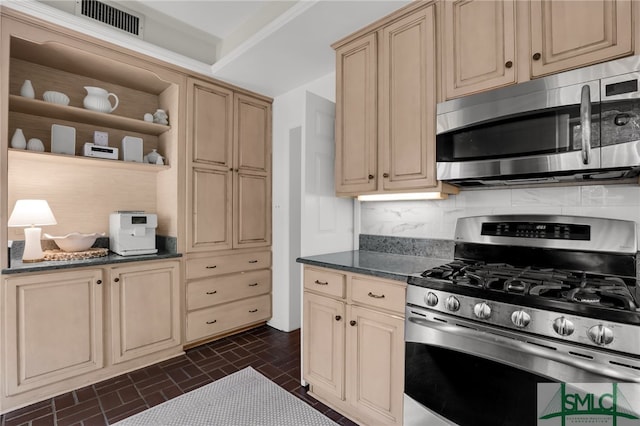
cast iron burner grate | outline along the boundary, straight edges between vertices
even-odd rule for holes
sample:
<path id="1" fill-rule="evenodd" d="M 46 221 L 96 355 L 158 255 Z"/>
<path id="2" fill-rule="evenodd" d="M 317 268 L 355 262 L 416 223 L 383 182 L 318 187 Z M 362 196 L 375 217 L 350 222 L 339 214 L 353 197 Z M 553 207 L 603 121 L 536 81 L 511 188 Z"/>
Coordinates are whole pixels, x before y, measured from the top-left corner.
<path id="1" fill-rule="evenodd" d="M 456 285 L 481 289 L 570 302 L 633 311 L 638 310 L 638 306 L 624 280 L 619 277 L 549 268 L 517 267 L 503 263 L 466 262 L 461 260 L 454 261 L 425 271 L 420 275 L 426 278 L 444 280 Z"/>

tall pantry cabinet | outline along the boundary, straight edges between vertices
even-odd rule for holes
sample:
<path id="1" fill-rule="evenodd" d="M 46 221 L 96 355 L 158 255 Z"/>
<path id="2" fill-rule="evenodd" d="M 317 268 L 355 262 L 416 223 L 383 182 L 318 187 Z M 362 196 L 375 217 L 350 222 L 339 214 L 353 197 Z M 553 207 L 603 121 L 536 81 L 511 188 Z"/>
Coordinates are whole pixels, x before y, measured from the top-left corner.
<path id="1" fill-rule="evenodd" d="M 271 270 L 271 99 L 251 94 L 243 93 L 223 87 L 208 79 L 191 77 L 188 81 L 187 108 L 188 171 L 186 301 L 187 306 L 186 343 L 192 345 L 264 322 L 271 317 Z"/>

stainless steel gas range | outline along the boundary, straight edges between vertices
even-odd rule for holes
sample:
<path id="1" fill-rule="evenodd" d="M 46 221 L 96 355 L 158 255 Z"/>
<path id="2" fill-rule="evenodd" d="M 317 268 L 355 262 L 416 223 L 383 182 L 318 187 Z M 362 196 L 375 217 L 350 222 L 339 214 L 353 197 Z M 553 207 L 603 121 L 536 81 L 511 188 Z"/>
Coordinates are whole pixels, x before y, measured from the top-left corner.
<path id="1" fill-rule="evenodd" d="M 503 215 L 460 218 L 456 224 L 454 261 L 408 278 L 406 315 L 405 394 L 405 424 L 514 425 L 536 424 L 536 394 L 539 383 L 550 382 L 582 383 L 607 382 L 640 382 L 640 289 L 637 278 L 637 235 L 635 222 L 585 217 L 540 215 Z"/>

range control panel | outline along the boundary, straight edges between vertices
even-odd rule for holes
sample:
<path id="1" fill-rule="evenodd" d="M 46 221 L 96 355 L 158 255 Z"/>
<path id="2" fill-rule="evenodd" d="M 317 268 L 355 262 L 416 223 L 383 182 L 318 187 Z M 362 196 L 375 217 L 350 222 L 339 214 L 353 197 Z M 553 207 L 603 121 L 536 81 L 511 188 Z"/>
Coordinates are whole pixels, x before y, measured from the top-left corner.
<path id="1" fill-rule="evenodd" d="M 481 235 L 526 238 L 549 239 L 580 240 L 589 241 L 591 232 L 590 225 L 558 223 L 517 222 L 482 222 Z"/>

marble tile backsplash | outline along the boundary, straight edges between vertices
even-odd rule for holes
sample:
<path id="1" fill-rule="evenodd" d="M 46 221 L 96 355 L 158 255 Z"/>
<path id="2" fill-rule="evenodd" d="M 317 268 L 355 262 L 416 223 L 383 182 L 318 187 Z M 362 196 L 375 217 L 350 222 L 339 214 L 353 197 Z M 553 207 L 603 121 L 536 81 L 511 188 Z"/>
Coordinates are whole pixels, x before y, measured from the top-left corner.
<path id="1" fill-rule="evenodd" d="M 640 185 L 593 185 L 544 188 L 487 189 L 461 191 L 458 195 L 450 196 L 447 200 L 425 201 L 361 202 L 361 213 L 360 233 L 364 234 L 419 238 L 453 240 L 457 218 L 461 217 L 491 214 L 557 214 L 611 218 L 635 221 L 640 231 Z"/>

